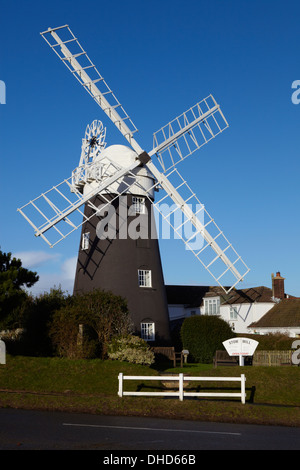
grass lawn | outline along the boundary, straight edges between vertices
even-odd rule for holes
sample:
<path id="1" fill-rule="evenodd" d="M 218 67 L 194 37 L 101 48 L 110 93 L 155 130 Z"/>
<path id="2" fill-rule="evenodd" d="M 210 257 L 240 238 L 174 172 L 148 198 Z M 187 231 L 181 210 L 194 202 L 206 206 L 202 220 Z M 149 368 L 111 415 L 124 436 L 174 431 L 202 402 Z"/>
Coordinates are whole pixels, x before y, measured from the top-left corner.
<path id="1" fill-rule="evenodd" d="M 213 369 L 212 365 L 202 364 L 185 364 L 183 368 L 173 368 L 169 362 L 156 367 L 140 366 L 118 361 L 84 360 L 73 360 L 54 358 L 40 358 L 7 355 L 7 365 L 0 365 L 0 407 L 7 407 L 31 409 L 56 410 L 114 415 L 156 416 L 168 418 L 208 421 L 249 423 L 300 426 L 300 367 L 295 366 L 269 367 L 220 367 Z M 155 377 L 163 371 L 169 373 L 183 372 L 192 376 L 238 376 L 243 372 L 246 376 L 246 388 L 247 396 L 245 405 L 241 404 L 240 398 L 185 398 L 181 403 L 178 398 L 156 397 L 118 397 L 118 373 L 122 372 L 127 375 L 154 375 L 154 382 L 126 382 L 125 390 L 158 390 L 161 386 L 159 381 L 155 381 Z M 228 385 L 209 382 L 201 384 L 201 389 L 205 386 L 212 388 L 216 391 Z M 240 383 L 232 384 L 239 391 Z M 197 387 L 199 382 L 190 385 Z"/>

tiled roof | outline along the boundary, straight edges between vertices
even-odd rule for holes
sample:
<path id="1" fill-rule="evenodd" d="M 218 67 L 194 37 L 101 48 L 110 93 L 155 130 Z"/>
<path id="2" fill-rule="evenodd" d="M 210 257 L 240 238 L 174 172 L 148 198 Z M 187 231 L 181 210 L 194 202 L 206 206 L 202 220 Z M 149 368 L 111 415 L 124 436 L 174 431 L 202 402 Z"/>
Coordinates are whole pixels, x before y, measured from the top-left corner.
<path id="1" fill-rule="evenodd" d="M 166 289 L 167 297 L 168 304 L 183 305 L 191 307 L 199 307 L 202 303 L 203 298 L 206 293 L 210 290 L 210 286 L 193 286 L 171 285 L 166 285 Z"/>
<path id="2" fill-rule="evenodd" d="M 203 303 L 203 298 L 221 296 L 221 304 L 235 304 L 259 302 L 273 302 L 272 297 L 272 289 L 263 286 L 244 289 L 234 289 L 227 294 L 224 291 L 221 287 L 203 286 L 192 286 L 166 285 L 168 304 L 179 304 L 191 307 L 200 307 Z"/>
<path id="3" fill-rule="evenodd" d="M 258 286 L 260 287 L 255 287 L 244 289 L 235 289 L 225 296 L 223 294 L 223 299 L 224 299 L 223 303 L 230 304 L 238 304 L 258 302 L 273 302 L 272 297 L 272 289 L 264 286 Z"/>
<path id="4" fill-rule="evenodd" d="M 258 321 L 249 325 L 250 328 L 259 327 L 300 327 L 300 299 L 284 299 L 272 307 L 259 321 Z"/>

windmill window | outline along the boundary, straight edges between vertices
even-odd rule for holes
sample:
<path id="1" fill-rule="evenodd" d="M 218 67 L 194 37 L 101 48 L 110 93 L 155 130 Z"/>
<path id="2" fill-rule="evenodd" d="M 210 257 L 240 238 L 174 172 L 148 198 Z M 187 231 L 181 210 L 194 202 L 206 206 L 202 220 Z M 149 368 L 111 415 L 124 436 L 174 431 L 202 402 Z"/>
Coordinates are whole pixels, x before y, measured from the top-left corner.
<path id="1" fill-rule="evenodd" d="M 151 270 L 138 270 L 138 279 L 139 287 L 152 287 Z"/>
<path id="2" fill-rule="evenodd" d="M 87 233 L 83 233 L 82 238 L 82 248 L 83 250 L 87 250 L 89 248 L 89 244 L 90 232 L 85 232 Z"/>
<path id="3" fill-rule="evenodd" d="M 145 198 L 143 197 L 137 197 L 133 196 L 132 199 L 133 212 L 136 214 L 145 214 Z"/>
<path id="4" fill-rule="evenodd" d="M 204 313 L 207 315 L 219 315 L 220 313 L 220 298 L 211 298 L 209 299 L 204 299 Z"/>
<path id="5" fill-rule="evenodd" d="M 141 338 L 145 340 L 146 341 L 154 341 L 155 339 L 155 323 L 153 322 L 142 322 L 141 325 Z"/>

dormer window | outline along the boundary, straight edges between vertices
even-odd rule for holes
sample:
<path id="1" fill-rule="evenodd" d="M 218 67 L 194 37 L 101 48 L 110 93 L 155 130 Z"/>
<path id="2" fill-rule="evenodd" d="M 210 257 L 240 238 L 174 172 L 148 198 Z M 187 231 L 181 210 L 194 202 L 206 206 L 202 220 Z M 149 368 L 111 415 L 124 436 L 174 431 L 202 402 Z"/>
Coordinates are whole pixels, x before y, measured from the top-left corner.
<path id="1" fill-rule="evenodd" d="M 204 313 L 207 315 L 219 315 L 220 313 L 220 297 L 217 297 L 213 298 L 208 298 L 204 299 Z"/>

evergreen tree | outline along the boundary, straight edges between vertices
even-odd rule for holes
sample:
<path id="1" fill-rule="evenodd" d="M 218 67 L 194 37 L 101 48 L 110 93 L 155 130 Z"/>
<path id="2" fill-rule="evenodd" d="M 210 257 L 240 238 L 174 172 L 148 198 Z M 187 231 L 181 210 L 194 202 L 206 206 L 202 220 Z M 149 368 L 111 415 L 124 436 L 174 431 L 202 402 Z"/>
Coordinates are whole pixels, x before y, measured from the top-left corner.
<path id="1" fill-rule="evenodd" d="M 33 286 L 38 281 L 39 277 L 36 272 L 34 272 L 22 267 L 22 261 L 13 257 L 11 253 L 5 253 L 0 250 L 0 327 L 10 327 L 13 320 L 13 311 L 20 306 L 27 296 L 25 289 Z"/>

